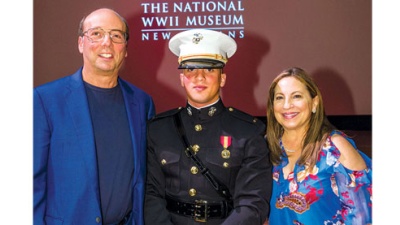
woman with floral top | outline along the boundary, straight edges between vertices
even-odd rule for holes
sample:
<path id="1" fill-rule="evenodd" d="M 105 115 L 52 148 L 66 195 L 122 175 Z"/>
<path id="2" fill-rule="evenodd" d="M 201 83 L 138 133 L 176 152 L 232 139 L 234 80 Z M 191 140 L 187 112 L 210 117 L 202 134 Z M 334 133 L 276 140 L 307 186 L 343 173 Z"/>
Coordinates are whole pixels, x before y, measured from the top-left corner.
<path id="1" fill-rule="evenodd" d="M 271 210 L 269 218 L 264 224 L 275 225 L 287 225 L 291 224 L 300 225 L 359 225 L 372 224 L 372 166 L 371 159 L 362 152 L 358 150 L 353 140 L 344 133 L 338 130 L 327 120 L 320 91 L 310 76 L 303 70 L 299 68 L 289 68 L 277 76 L 270 86 L 267 107 L 267 130 L 266 135 L 271 153 L 270 157 L 273 164 L 273 191 L 271 199 Z"/>

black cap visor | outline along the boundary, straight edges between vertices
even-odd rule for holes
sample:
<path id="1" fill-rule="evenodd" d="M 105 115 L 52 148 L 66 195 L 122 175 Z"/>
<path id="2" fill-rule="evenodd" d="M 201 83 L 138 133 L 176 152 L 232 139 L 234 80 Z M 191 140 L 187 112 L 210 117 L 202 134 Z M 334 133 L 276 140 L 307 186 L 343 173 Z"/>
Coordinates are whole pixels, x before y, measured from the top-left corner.
<path id="1" fill-rule="evenodd" d="M 193 59 L 189 60 L 181 62 L 178 68 L 179 69 L 205 69 L 218 68 L 222 68 L 226 65 L 224 63 L 216 60 L 206 59 Z"/>

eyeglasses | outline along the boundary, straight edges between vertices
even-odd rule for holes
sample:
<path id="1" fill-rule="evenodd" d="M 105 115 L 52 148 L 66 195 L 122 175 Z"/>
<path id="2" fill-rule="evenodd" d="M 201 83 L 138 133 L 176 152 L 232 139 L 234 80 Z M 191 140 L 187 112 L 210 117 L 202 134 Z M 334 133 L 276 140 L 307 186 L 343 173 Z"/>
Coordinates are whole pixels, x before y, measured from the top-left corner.
<path id="1" fill-rule="evenodd" d="M 126 43 L 126 39 L 127 35 L 126 32 L 124 32 L 120 30 L 115 29 L 108 31 L 106 31 L 101 28 L 91 28 L 84 32 L 83 32 L 81 36 L 85 36 L 92 42 L 98 42 L 103 40 L 106 34 L 108 34 L 113 43 Z"/>

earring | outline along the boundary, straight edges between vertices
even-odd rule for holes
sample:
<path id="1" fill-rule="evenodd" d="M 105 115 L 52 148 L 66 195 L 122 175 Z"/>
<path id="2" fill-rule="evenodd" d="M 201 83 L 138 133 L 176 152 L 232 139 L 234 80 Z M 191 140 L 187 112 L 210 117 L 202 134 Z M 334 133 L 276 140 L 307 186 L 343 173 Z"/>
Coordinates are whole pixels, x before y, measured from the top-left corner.
<path id="1" fill-rule="evenodd" d="M 316 114 L 314 113 L 316 113 L 316 109 L 314 109 L 316 108 L 312 109 L 312 113 Z"/>

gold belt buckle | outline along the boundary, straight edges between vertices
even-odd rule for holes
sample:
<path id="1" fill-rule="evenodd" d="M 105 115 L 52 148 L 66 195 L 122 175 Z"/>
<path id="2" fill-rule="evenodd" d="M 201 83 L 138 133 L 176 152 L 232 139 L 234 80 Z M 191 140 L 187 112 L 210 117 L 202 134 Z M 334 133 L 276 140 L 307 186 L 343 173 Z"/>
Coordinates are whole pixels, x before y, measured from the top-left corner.
<path id="1" fill-rule="evenodd" d="M 195 200 L 195 204 L 194 219 L 197 222 L 207 222 L 208 212 L 207 201 L 205 200 Z M 201 207 L 204 206 L 204 217 L 201 213 Z"/>

